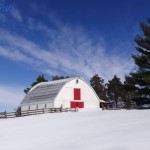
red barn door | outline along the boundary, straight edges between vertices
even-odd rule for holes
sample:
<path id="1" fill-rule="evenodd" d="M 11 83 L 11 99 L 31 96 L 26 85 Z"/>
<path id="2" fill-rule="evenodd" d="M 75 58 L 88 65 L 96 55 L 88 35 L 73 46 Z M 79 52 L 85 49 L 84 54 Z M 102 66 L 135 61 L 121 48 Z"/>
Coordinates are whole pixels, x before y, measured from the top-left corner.
<path id="1" fill-rule="evenodd" d="M 78 102 L 78 108 L 84 108 L 84 102 Z"/>
<path id="2" fill-rule="evenodd" d="M 84 102 L 70 102 L 70 107 L 72 108 L 76 108 L 76 107 L 80 108 L 84 108 Z"/>
<path id="3" fill-rule="evenodd" d="M 70 102 L 70 107 L 72 108 L 76 108 L 77 106 L 77 102 Z"/>
<path id="4" fill-rule="evenodd" d="M 81 100 L 81 90 L 78 88 L 74 88 L 74 100 Z"/>
<path id="5" fill-rule="evenodd" d="M 72 101 L 70 103 L 70 107 L 72 108 L 76 108 L 76 107 L 80 108 L 84 108 L 84 102 L 80 102 Z M 81 89 L 79 88 L 74 88 L 74 100 L 81 100 Z"/>

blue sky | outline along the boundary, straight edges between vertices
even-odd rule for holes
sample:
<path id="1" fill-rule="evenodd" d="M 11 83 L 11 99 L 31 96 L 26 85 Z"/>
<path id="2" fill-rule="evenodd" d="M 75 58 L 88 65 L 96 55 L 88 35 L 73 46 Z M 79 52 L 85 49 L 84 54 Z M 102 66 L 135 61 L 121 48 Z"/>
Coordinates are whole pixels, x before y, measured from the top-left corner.
<path id="1" fill-rule="evenodd" d="M 112 79 L 115 74 L 123 81 L 125 75 L 134 70 L 135 67 L 130 54 L 136 53 L 134 39 L 137 34 L 142 34 L 139 25 L 140 22 L 146 22 L 146 20 L 149 16 L 150 12 L 149 8 L 150 4 L 150 0 L 126 0 L 122 1 L 116 0 L 43 0 L 45 1 L 37 0 L 0 0 L 0 111 L 8 110 L 9 111 L 17 107 L 24 96 L 23 89 L 30 86 L 39 74 L 45 74 L 46 78 L 50 80 L 52 75 L 63 75 L 72 77 L 79 76 L 89 81 L 89 80 L 94 74 L 98 74 L 106 81 Z"/>

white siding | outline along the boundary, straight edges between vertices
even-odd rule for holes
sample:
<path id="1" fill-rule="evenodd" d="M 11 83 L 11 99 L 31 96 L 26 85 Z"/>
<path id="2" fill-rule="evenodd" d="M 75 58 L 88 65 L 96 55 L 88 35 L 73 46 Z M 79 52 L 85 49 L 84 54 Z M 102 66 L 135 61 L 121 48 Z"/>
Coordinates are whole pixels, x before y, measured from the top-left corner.
<path id="1" fill-rule="evenodd" d="M 77 79 L 73 79 L 75 80 L 70 81 L 61 89 L 56 98 L 54 102 L 54 106 L 57 107 L 61 107 L 59 106 L 63 105 L 63 107 L 68 107 L 69 109 L 70 105 L 70 101 L 76 101 L 77 103 L 77 100 L 75 100 L 74 99 L 74 92 L 73 94 L 74 88 L 80 88 L 81 90 L 81 100 L 78 100 L 79 101 L 83 101 L 84 103 L 84 108 L 99 108 L 99 100 L 97 96 L 93 90 L 87 83 L 80 79 L 78 79 L 78 82 L 77 84 L 76 81 Z"/>
<path id="2" fill-rule="evenodd" d="M 24 111 L 29 110 L 29 106 L 21 106 L 21 111 Z"/>
<path id="3" fill-rule="evenodd" d="M 53 108 L 54 107 L 54 103 L 47 103 L 46 106 L 46 108 Z"/>
<path id="4" fill-rule="evenodd" d="M 45 108 L 45 104 L 38 104 L 38 109 L 42 109 Z"/>
<path id="5" fill-rule="evenodd" d="M 34 110 L 37 109 L 37 105 L 30 105 L 30 110 Z"/>

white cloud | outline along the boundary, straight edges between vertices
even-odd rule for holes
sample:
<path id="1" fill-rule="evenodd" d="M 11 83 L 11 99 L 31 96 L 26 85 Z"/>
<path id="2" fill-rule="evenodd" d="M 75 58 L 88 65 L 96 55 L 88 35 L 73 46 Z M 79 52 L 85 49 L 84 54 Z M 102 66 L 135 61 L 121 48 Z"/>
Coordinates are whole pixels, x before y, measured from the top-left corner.
<path id="1" fill-rule="evenodd" d="M 23 100 L 24 96 L 24 94 L 22 90 L 23 89 L 22 87 L 6 85 L 0 85 L 0 111 L 2 111 L 6 109 L 6 105 L 8 108 L 8 105 L 11 109 L 16 108 L 18 107 L 16 106 L 19 106 L 21 101 Z"/>
<path id="2" fill-rule="evenodd" d="M 96 40 L 89 36 L 86 32 L 82 27 L 72 27 L 67 25 L 60 22 L 55 18 L 54 20 L 52 16 L 50 21 L 56 25 L 55 29 L 49 27 L 40 21 L 33 29 L 34 23 L 34 19 L 29 17 L 28 21 L 28 26 L 31 30 L 38 31 L 42 31 L 47 38 L 47 42 L 45 46 L 48 48 L 42 49 L 40 45 L 29 40 L 22 36 L 15 35 L 11 32 L 5 31 L 1 29 L 0 32 L 1 35 L 0 40 L 8 47 L 0 46 L 0 55 L 7 57 L 10 59 L 30 64 L 34 67 L 51 75 L 64 73 L 67 75 L 81 76 L 88 79 L 93 75 L 97 73 L 106 80 L 111 79 L 115 74 L 123 79 L 125 74 L 129 73 L 133 69 L 134 65 L 130 56 L 129 51 L 125 51 L 124 45 L 120 45 L 120 47 L 113 48 L 113 52 L 107 54 L 107 45 L 102 37 Z M 118 53 L 119 49 L 125 53 Z M 127 50 L 129 47 L 126 46 Z"/>
<path id="3" fill-rule="evenodd" d="M 6 16 L 4 14 L 0 13 L 0 22 L 4 23 L 6 20 Z"/>
<path id="4" fill-rule="evenodd" d="M 4 47 L 0 46 L 0 55 L 11 59 L 15 61 L 22 61 L 22 62 L 31 64 L 34 63 L 33 59 L 30 58 L 25 55 L 19 51 L 14 49 L 11 49 L 7 47 Z"/>
<path id="5" fill-rule="evenodd" d="M 15 8 L 13 12 L 12 10 L 12 14 L 11 12 L 13 18 L 20 22 L 22 22 L 22 17 L 19 10 L 16 8 Z"/>

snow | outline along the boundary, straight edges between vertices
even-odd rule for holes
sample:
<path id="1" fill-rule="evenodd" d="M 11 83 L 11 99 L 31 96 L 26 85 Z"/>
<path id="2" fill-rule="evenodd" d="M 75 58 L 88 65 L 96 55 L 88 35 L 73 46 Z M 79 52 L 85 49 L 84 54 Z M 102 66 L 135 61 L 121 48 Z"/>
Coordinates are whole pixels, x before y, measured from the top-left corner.
<path id="1" fill-rule="evenodd" d="M 149 113 L 150 115 L 150 110 L 108 110 L 103 111 L 99 110 L 91 110 L 93 111 L 86 110 L 82 110 L 82 111 L 75 113 L 76 112 L 58 113 L 46 114 L 33 116 L 23 117 L 11 119 L 0 119 L 0 150 L 63 150 L 143 150 L 148 150 L 150 146 L 150 120 Z"/>

